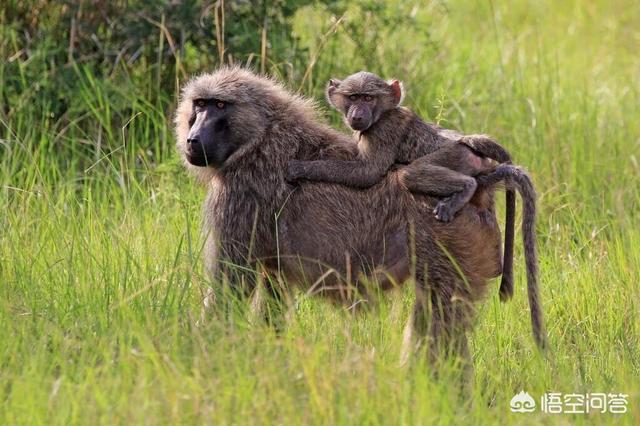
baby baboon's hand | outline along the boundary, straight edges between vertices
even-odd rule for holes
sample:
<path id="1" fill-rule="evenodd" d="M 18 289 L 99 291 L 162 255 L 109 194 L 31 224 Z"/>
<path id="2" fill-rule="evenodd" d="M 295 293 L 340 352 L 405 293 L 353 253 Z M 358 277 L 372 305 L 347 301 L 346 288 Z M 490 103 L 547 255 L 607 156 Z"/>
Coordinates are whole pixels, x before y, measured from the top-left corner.
<path id="1" fill-rule="evenodd" d="M 290 182 L 295 182 L 299 180 L 304 174 L 304 168 L 303 161 L 295 160 L 291 160 L 288 164 L 285 179 Z"/>

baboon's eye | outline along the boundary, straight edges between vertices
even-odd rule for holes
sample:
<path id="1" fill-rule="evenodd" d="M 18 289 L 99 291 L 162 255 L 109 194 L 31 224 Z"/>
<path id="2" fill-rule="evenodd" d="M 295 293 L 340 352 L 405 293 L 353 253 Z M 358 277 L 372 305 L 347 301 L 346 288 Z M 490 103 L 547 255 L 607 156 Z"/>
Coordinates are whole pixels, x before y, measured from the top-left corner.
<path id="1" fill-rule="evenodd" d="M 370 95 L 366 95 L 364 98 L 366 102 L 372 101 L 373 97 Z"/>
<path id="2" fill-rule="evenodd" d="M 349 99 L 353 101 L 357 100 L 358 98 L 359 97 L 355 94 L 353 94 L 349 96 Z"/>
<path id="3" fill-rule="evenodd" d="M 226 103 L 222 101 L 217 101 L 216 105 L 218 109 L 224 109 L 226 105 Z"/>
<path id="4" fill-rule="evenodd" d="M 206 101 L 203 99 L 198 99 L 195 101 L 195 105 L 200 108 L 204 108 L 206 105 Z"/>

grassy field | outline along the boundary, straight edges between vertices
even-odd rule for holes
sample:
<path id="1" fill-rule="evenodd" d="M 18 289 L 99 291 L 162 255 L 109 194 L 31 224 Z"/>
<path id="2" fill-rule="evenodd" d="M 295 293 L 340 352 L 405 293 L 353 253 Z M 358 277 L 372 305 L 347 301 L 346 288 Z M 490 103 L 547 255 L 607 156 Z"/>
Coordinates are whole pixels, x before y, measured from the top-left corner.
<path id="1" fill-rule="evenodd" d="M 351 2 L 339 13 L 316 2 L 300 8 L 289 18 L 291 45 L 304 52 L 301 65 L 269 56 L 270 49 L 241 59 L 285 80 L 290 87 L 322 101 L 324 80 L 365 68 L 404 81 L 409 92 L 404 102 L 432 121 L 471 133 L 486 132 L 496 136 L 532 174 L 540 195 L 539 230 L 542 294 L 551 347 L 545 358 L 535 350 L 528 318 L 521 247 L 517 245 L 517 289 L 512 303 L 500 304 L 496 284 L 480 308 L 471 342 L 475 368 L 472 398 L 461 400 L 455 380 L 431 380 L 428 366 L 422 357 L 403 369 L 398 364 L 402 331 L 412 302 L 411 285 L 386 297 L 376 306 L 356 316 L 318 299 L 299 296 L 280 335 L 263 324 L 252 325 L 246 307 L 231 300 L 204 325 L 198 327 L 201 293 L 208 283 L 202 268 L 200 223 L 203 192 L 182 169 L 173 148 L 171 120 L 176 90 L 163 88 L 167 81 L 182 83 L 188 73 L 203 71 L 196 55 L 218 55 L 219 43 L 208 52 L 180 51 L 136 67 L 115 61 L 98 76 L 90 62 L 69 52 L 69 61 L 55 65 L 50 56 L 70 43 L 43 38 L 29 41 L 0 8 L 0 377 L 0 424 L 269 424 L 525 424 L 640 423 L 640 55 L 640 8 L 635 0 L 564 1 L 453 1 Z M 509 400 L 523 389 L 538 400 L 544 392 L 628 394 L 627 414 L 578 414 L 510 413 Z M 282 36 L 265 30 L 262 34 L 275 51 Z M 171 41 L 158 27 L 156 42 L 165 48 Z M 337 116 L 326 114 L 338 126 Z"/>

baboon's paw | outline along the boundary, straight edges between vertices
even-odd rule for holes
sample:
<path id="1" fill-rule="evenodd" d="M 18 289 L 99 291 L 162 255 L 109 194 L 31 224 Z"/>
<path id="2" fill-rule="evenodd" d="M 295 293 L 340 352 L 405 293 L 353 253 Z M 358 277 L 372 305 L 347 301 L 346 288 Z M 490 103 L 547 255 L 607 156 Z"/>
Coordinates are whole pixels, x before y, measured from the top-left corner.
<path id="1" fill-rule="evenodd" d="M 304 174 L 304 166 L 302 161 L 295 160 L 291 160 L 288 164 L 286 173 L 285 178 L 288 182 L 295 182 L 301 178 Z"/>
<path id="2" fill-rule="evenodd" d="M 446 222 L 450 222 L 455 214 L 455 211 L 451 207 L 447 200 L 441 200 L 436 206 L 434 210 L 435 217 L 440 221 Z"/>

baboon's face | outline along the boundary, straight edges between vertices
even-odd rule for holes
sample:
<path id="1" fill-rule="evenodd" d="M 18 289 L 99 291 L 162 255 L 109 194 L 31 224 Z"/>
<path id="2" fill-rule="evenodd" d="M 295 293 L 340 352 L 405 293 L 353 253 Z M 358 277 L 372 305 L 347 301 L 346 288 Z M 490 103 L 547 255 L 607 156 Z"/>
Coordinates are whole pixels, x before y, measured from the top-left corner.
<path id="1" fill-rule="evenodd" d="M 355 131 L 363 131 L 369 128 L 379 118 L 377 115 L 381 108 L 378 108 L 379 100 L 375 94 L 369 93 L 364 93 L 360 88 L 355 88 L 348 90 L 340 90 L 340 86 L 342 82 L 331 79 L 327 88 L 327 97 L 330 103 L 343 114 L 346 124 Z"/>
<path id="2" fill-rule="evenodd" d="M 193 100 L 193 110 L 189 123 L 190 127 L 186 143 L 186 158 L 190 164 L 201 167 L 220 167 L 225 161 L 237 148 L 229 136 L 229 118 L 233 108 L 232 104 L 218 99 L 210 98 L 198 98 Z"/>
<path id="3" fill-rule="evenodd" d="M 184 87 L 175 117 L 177 144 L 180 153 L 191 170 L 205 182 L 222 169 L 232 169 L 236 162 L 241 162 L 244 154 L 251 151 L 252 147 L 261 140 L 270 122 L 273 95 L 278 93 L 277 87 L 272 84 L 265 84 L 263 79 L 258 78 L 248 71 L 237 68 L 222 68 L 211 74 L 204 74 L 193 79 Z"/>
<path id="4" fill-rule="evenodd" d="M 378 100 L 375 96 L 367 93 L 352 93 L 347 96 L 343 96 L 344 112 L 346 123 L 354 130 L 359 131 L 363 131 L 369 128 L 377 120 L 376 113 L 379 109 L 377 108 Z"/>
<path id="5" fill-rule="evenodd" d="M 365 131 L 377 121 L 383 113 L 399 105 L 402 95 L 401 84 L 397 81 L 387 83 L 379 77 L 373 74 L 365 72 L 359 72 L 341 81 L 332 78 L 327 85 L 326 94 L 329 103 L 343 113 L 346 124 L 354 130 L 359 131 Z"/>

